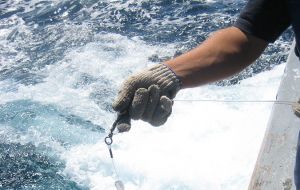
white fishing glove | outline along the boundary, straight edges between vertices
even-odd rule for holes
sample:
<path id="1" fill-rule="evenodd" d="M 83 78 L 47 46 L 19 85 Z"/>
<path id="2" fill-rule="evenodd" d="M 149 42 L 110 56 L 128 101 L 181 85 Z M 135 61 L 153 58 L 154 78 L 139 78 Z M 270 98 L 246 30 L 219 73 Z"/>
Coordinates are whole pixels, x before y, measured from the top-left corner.
<path id="1" fill-rule="evenodd" d="M 126 80 L 121 88 L 117 97 L 113 104 L 113 109 L 120 113 L 125 112 L 129 112 L 129 116 L 134 120 L 141 119 L 149 123 L 154 126 L 159 126 L 165 123 L 172 112 L 172 108 L 173 102 L 172 100 L 180 89 L 181 85 L 181 81 L 171 69 L 167 66 L 163 64 L 158 64 L 154 66 L 138 73 L 130 77 Z"/>

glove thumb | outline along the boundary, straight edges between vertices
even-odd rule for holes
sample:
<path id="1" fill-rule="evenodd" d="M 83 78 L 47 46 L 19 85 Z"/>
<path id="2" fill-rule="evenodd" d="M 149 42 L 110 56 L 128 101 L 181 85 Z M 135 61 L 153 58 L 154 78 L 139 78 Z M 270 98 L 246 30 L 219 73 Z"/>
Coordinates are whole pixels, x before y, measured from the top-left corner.
<path id="1" fill-rule="evenodd" d="M 128 112 L 123 112 L 125 113 L 120 113 L 119 112 L 117 121 L 116 126 L 117 128 L 120 133 L 129 131 L 131 127 L 131 120 Z"/>

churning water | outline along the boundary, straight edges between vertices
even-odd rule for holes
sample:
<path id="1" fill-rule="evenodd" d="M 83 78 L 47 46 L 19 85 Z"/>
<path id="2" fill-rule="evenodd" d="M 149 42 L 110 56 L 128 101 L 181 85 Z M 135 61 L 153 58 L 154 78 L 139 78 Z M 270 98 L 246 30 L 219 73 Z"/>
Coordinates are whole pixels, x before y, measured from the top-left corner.
<path id="1" fill-rule="evenodd" d="M 103 142 L 105 130 L 109 129 L 115 118 L 111 105 L 121 83 L 128 75 L 151 64 L 155 64 L 184 52 L 200 43 L 213 31 L 231 25 L 246 1 L 234 0 L 223 1 L 219 0 L 102 0 L 67 0 L 61 1 L 53 0 L 37 1 L 0 0 L 0 189 L 85 189 L 104 190 L 115 189 L 114 184 L 116 177 L 113 172 L 107 148 Z M 139 120 L 132 123 L 132 130 L 128 133 L 115 136 L 113 148 L 118 171 L 126 189 L 159 190 L 219 190 L 239 190 L 247 188 L 268 119 L 272 105 L 268 103 L 239 103 L 187 102 L 175 101 L 173 114 L 165 125 L 159 128 L 154 128 Z M 278 87 L 293 34 L 288 29 L 278 41 L 270 46 L 259 60 L 240 74 L 224 81 L 198 88 L 181 91 L 176 98 L 181 99 L 268 100 L 275 99 Z"/>

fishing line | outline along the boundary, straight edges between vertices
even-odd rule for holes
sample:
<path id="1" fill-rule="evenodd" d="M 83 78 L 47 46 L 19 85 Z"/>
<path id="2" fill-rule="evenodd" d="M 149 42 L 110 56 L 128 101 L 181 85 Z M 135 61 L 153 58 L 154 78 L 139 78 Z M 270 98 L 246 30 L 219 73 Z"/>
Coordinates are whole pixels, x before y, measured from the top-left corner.
<path id="1" fill-rule="evenodd" d="M 278 100 L 226 100 L 208 99 L 176 99 L 173 101 L 178 102 L 208 102 L 225 103 L 269 103 L 280 104 L 294 106 L 292 105 L 298 104 L 294 101 L 288 101 L 282 100 L 284 101 Z"/>
<path id="2" fill-rule="evenodd" d="M 112 150 L 113 136 L 114 135 L 118 134 L 118 132 L 115 132 L 115 128 L 116 129 L 119 122 L 124 119 L 124 115 L 119 114 L 116 120 L 113 124 L 107 136 L 108 137 L 105 137 L 104 141 L 108 148 L 110 157 L 111 159 L 113 169 L 116 176 L 115 186 L 117 190 L 125 190 L 125 188 L 123 182 L 120 180 L 118 171 L 116 167 Z"/>
<path id="3" fill-rule="evenodd" d="M 300 99 L 297 101 L 278 100 L 225 100 L 207 99 L 176 99 L 173 101 L 182 102 L 206 102 L 223 103 L 271 103 L 288 106 L 291 106 L 294 113 L 299 117 L 300 117 Z"/>
<path id="4" fill-rule="evenodd" d="M 117 181 L 116 179 L 115 184 L 117 190 L 124 190 L 125 188 L 123 182 L 120 180 L 118 171 L 116 167 L 113 154 L 111 146 L 113 142 L 112 137 L 112 135 L 110 137 L 110 134 L 115 134 L 114 133 L 110 133 L 105 139 L 105 143 L 106 143 L 108 148 L 111 160 L 111 161 L 115 175 L 116 175 L 116 176 Z"/>

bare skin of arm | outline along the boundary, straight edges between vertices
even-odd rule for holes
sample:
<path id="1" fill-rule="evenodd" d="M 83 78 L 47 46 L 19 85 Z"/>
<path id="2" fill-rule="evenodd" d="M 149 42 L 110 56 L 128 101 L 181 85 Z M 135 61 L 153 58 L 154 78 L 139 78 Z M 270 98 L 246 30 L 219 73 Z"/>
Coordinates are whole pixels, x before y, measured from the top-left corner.
<path id="1" fill-rule="evenodd" d="M 255 61 L 261 54 L 267 46 L 268 43 L 258 38 L 252 36 L 248 36 L 236 27 L 231 27 L 218 31 L 196 48 L 180 56 L 165 62 L 182 80 L 182 88 L 194 87 L 223 79 L 241 71 Z"/>

